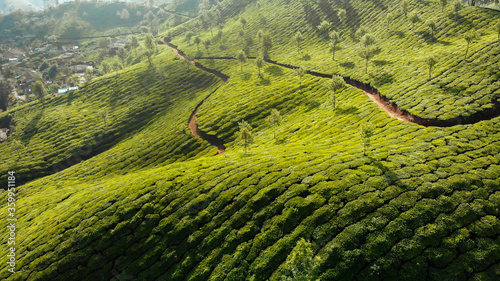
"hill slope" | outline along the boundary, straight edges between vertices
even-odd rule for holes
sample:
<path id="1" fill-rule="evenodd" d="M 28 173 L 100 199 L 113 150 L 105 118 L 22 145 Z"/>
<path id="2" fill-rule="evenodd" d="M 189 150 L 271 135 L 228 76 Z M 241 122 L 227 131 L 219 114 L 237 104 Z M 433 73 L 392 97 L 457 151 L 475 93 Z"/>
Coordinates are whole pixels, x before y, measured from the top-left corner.
<path id="1" fill-rule="evenodd" d="M 392 118 L 361 90 L 350 86 L 338 91 L 334 108 L 331 94 L 324 86 L 330 79 L 310 75 L 298 76 L 290 69 L 267 63 L 259 71 L 252 58 L 245 64 L 229 59 L 197 59 L 207 68 L 219 70 L 231 78 L 222 85 L 216 77 L 179 61 L 170 48 L 164 47 L 151 68 L 144 64 L 103 78 L 88 85 L 77 96 L 81 103 L 95 112 L 105 105 L 93 92 L 116 101 L 116 107 L 126 113 L 136 103 L 146 103 L 151 110 L 137 128 L 131 118 L 110 115 L 111 128 L 121 128 L 113 146 L 89 159 L 55 174 L 21 185 L 18 190 L 17 274 L 12 276 L 5 268 L 0 269 L 0 278 L 8 280 L 281 280 L 293 274 L 288 265 L 294 248 L 301 238 L 308 240 L 320 280 L 497 280 L 500 276 L 500 135 L 499 118 L 446 127 L 424 126 Z M 208 49 L 185 40 L 184 31 L 192 28 L 202 40 L 212 37 L 209 28 L 195 27 L 194 20 L 170 31 L 169 37 L 183 52 L 197 56 L 235 56 L 239 49 L 246 49 L 249 56 L 258 56 L 257 29 L 266 30 L 273 37 L 270 59 L 327 74 L 338 73 L 373 85 L 398 106 L 420 117 L 441 120 L 469 115 L 487 108 L 497 98 L 493 70 L 499 58 L 491 42 L 494 35 L 487 25 L 498 20 L 498 15 L 479 8 L 464 7 L 456 23 L 431 2 L 411 1 L 411 8 L 426 16 L 440 17 L 435 42 L 425 36 L 409 35 L 409 24 L 398 11 L 398 1 L 338 1 L 341 5 L 327 5 L 327 1 L 259 1 L 259 5 L 236 0 L 222 3 L 222 7 L 239 16 L 225 20 L 221 45 L 215 38 Z M 326 49 L 328 44 L 315 27 L 324 19 L 335 23 L 338 8 L 345 9 L 350 20 L 334 28 L 346 35 L 334 62 Z M 365 75 L 364 61 L 356 57 L 357 39 L 349 37 L 362 25 L 369 26 L 382 50 Z M 187 130 L 187 120 L 198 103 L 210 95 L 198 109 L 197 123 L 202 130 L 216 135 L 225 142 L 227 152 L 215 156 L 216 147 L 180 131 Z M 470 48 L 475 54 L 465 63 L 461 57 L 463 46 L 460 36 L 445 32 L 445 28 L 475 28 L 484 35 Z M 253 127 L 255 142 L 246 154 L 235 136 L 242 119 Z M 441 56 L 433 79 L 428 80 L 423 59 L 431 52 Z M 272 109 L 278 109 L 284 119 L 279 127 L 272 127 L 265 121 Z M 443 94 L 441 85 L 467 83 L 463 91 Z M 383 36 L 387 29 L 383 15 L 387 9 L 395 14 L 391 32 Z M 291 38 L 299 28 L 305 38 L 300 52 Z M 360 135 L 364 124 L 374 128 L 369 144 Z M 383 70 L 393 74 L 389 82 L 381 83 L 377 74 Z M 56 99 L 45 106 L 53 113 L 64 105 Z M 138 92 L 147 89 L 147 97 L 136 102 L 133 88 Z M 6 241 L 2 241 L 0 253 L 5 263 L 7 252 Z M 95 117 L 86 119 L 95 126 L 105 125 Z M 39 132 L 31 139 L 44 143 Z M 120 81 L 110 88 L 110 78 Z M 60 144 L 56 154 L 68 148 Z M 142 85 L 139 77 L 151 78 Z M 472 75 L 459 75 L 463 69 Z M 79 132 L 63 124 L 71 132 Z"/>

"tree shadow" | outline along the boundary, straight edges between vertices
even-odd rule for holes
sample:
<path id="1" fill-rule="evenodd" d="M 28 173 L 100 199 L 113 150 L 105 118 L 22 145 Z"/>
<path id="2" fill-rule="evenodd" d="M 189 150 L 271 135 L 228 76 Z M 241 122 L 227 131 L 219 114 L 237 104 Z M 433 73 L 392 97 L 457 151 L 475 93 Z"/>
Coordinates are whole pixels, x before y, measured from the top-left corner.
<path id="1" fill-rule="evenodd" d="M 248 72 L 245 72 L 241 75 L 242 79 L 242 80 L 249 81 L 252 76 L 252 74 Z"/>
<path id="2" fill-rule="evenodd" d="M 309 61 L 311 58 L 312 57 L 308 54 L 305 54 L 299 59 L 305 61 Z"/>
<path id="3" fill-rule="evenodd" d="M 278 66 L 272 65 L 273 66 L 266 67 L 264 70 L 265 72 L 270 74 L 274 76 L 282 76 L 283 74 L 283 70 L 282 68 Z"/>
<path id="4" fill-rule="evenodd" d="M 21 141 L 25 144 L 29 143 L 30 139 L 38 132 L 38 124 L 41 119 L 43 115 L 44 110 L 42 107 L 37 114 L 33 117 L 25 127 L 24 129 L 24 133 L 21 138 Z"/>
<path id="5" fill-rule="evenodd" d="M 338 107 L 335 109 L 335 113 L 341 115 L 345 115 L 358 113 L 359 109 L 358 108 L 354 106 L 349 106 L 351 107 L 342 108 L 344 107 Z"/>
<path id="6" fill-rule="evenodd" d="M 258 84 L 261 85 L 266 85 L 266 86 L 271 84 L 271 83 L 270 79 L 263 76 L 264 75 L 259 75 L 261 76 L 258 76 Z"/>
<path id="7" fill-rule="evenodd" d="M 345 62 L 339 63 L 341 64 L 339 65 L 345 68 L 351 69 L 355 68 L 355 64 L 353 62 L 349 61 Z"/>
<path id="8" fill-rule="evenodd" d="M 393 64 L 389 61 L 385 60 L 374 60 L 372 61 L 374 65 L 379 66 L 383 66 Z"/>
<path id="9" fill-rule="evenodd" d="M 321 103 L 317 101 L 311 101 L 307 103 L 306 111 L 310 111 L 317 108 L 321 105 Z"/>

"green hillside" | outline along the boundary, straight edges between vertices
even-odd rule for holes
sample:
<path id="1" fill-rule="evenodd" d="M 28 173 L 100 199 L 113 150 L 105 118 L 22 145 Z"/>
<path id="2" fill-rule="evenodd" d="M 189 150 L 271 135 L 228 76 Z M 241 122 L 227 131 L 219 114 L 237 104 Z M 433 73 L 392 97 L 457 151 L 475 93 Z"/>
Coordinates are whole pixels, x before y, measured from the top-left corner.
<path id="1" fill-rule="evenodd" d="M 161 46 L 150 67 L 147 61 L 89 82 L 72 97 L 64 96 L 47 101 L 43 107 L 37 101 L 0 114 L 0 120 L 13 117 L 14 132 L 8 141 L 0 144 L 0 177 L 5 183 L 10 169 L 22 184 L 16 190 L 16 274 L 9 273 L 6 266 L 0 268 L 1 280 L 416 280 L 500 280 L 500 143 L 498 70 L 500 57 L 495 27 L 500 18 L 497 11 L 463 5 L 455 16 L 451 0 L 444 9 L 435 1 L 409 1 L 405 18 L 402 1 L 377 0 L 327 1 L 260 1 L 226 0 L 213 7 L 210 14 L 222 16 L 208 24 L 195 19 L 164 32 L 165 39 L 197 62 L 198 69 L 177 56 L 169 46 Z M 222 140 L 227 150 L 217 156 L 217 148 L 191 134 L 187 122 L 196 110 L 198 128 Z M 246 149 L 238 138 L 242 119 L 250 125 L 255 141 Z M 351 83 L 333 94 L 326 86 L 334 73 Z M 332 60 L 327 34 L 334 30 L 343 36 Z M 358 54 L 361 49 L 376 46 L 381 50 L 367 63 Z M 256 64 L 264 41 L 270 39 L 272 44 L 260 70 Z M 356 35 L 363 25 L 376 41 L 371 45 Z M 479 37 L 470 44 L 466 60 L 464 33 L 472 31 Z M 267 119 L 275 108 L 283 118 L 279 126 L 272 126 Z M 0 261 L 6 265 L 9 248 L 6 238 L 1 241 Z M 430 75 L 426 61 L 432 55 L 437 62 Z M 217 71 L 230 77 L 225 84 L 212 73 Z M 248 58 L 244 63 L 234 59 L 242 49 Z M 331 23 L 326 33 L 317 28 L 324 21 Z M 431 122 L 440 126 L 420 126 L 416 119 Z M 433 37 L 426 21 L 436 20 Z M 345 21 L 338 17 L 339 9 L 347 11 Z M 419 15 L 413 29 L 409 15 Z M 195 44 L 196 36 L 212 44 Z M 8 217 L 7 207 L 0 209 L 1 216 Z M 305 72 L 302 76 L 293 68 L 301 66 Z M 5 203 L 9 192 L 3 192 L 0 196 Z M 189 30 L 195 35 L 189 40 L 185 37 Z M 303 40 L 294 40 L 298 30 Z M 21 141 L 22 149 L 13 149 Z"/>

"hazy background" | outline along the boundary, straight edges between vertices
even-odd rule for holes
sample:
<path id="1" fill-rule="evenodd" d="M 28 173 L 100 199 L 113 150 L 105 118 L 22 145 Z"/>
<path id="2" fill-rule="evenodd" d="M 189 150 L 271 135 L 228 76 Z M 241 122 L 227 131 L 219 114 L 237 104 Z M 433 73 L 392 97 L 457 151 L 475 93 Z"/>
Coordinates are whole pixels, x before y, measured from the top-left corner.
<path id="1" fill-rule="evenodd" d="M 4 13 L 8 13 L 11 9 L 15 10 L 20 9 L 27 11 L 34 11 L 43 9 L 43 0 L 0 0 L 0 9 Z M 148 0 L 123 0 L 119 1 L 111 0 L 98 0 L 101 2 L 148 2 Z M 75 0 L 59 0 L 59 3 L 69 2 Z M 52 6 L 55 0 L 50 0 Z M 88 2 L 93 2 L 93 0 L 88 0 Z M 80 0 L 81 2 L 85 2 L 84 0 Z M 154 2 L 158 2 L 157 0 Z"/>

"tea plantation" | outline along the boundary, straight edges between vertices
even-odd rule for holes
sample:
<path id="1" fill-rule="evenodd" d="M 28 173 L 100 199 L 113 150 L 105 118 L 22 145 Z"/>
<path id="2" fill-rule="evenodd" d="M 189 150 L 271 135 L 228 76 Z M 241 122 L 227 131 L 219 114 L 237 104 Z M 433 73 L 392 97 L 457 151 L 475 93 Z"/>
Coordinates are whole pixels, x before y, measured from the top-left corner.
<path id="1" fill-rule="evenodd" d="M 16 274 L 9 273 L 6 266 L 0 268 L 1 280 L 416 280 L 500 280 L 500 117 L 481 115 L 481 111 L 494 110 L 499 96 L 498 71 L 500 57 L 495 27 L 500 16 L 496 11 L 462 5 L 456 14 L 450 0 L 446 8 L 433 1 L 354 0 L 350 1 L 254 1 L 232 0 L 219 3 L 222 38 L 218 36 L 219 24 L 211 29 L 194 19 L 162 35 L 208 71 L 217 70 L 230 77 L 227 82 L 180 59 L 168 46 L 162 46 L 150 66 L 147 61 L 91 81 L 72 96 L 60 96 L 42 105 L 37 102 L 0 114 L 0 118 L 13 117 L 13 137 L 0 145 L 1 182 L 5 182 L 8 170 L 14 170 L 22 184 L 17 190 Z M 334 93 L 326 87 L 331 80 L 306 73 L 336 74 L 370 84 L 399 108 L 421 118 L 433 120 L 454 120 L 452 126 L 424 126 L 392 117 L 361 90 L 348 84 Z M 187 121 L 202 100 L 197 112 L 198 128 L 223 140 L 227 151 L 217 156 L 217 148 L 191 134 Z M 368 63 L 357 54 L 365 40 L 355 36 L 364 25 L 381 51 Z M 343 38 L 333 60 L 328 48 L 329 39 L 318 28 L 323 20 L 331 23 L 327 30 L 340 32 Z M 301 272 L 292 269 L 302 239 L 309 242 L 306 255 L 299 256 L 299 263 L 311 265 L 309 279 L 300 279 Z M 185 30 L 193 30 L 198 37 L 214 41 L 206 48 L 185 38 Z M 256 64 L 266 36 L 273 41 L 261 69 Z M 466 60 L 464 32 L 474 30 L 481 36 L 470 44 Z M 6 265 L 8 246 L 6 237 L 0 241 L 0 262 Z M 243 147 L 241 128 L 251 131 L 253 142 Z M 433 54 L 438 61 L 429 78 L 427 58 Z M 267 122 L 274 108 L 282 116 L 280 124 Z M 270 61 L 303 67 L 305 73 L 275 64 Z M 240 49 L 246 50 L 247 62 L 235 60 Z M 432 37 L 425 22 L 432 17 L 435 24 Z M 476 116 L 471 124 L 460 124 L 468 116 Z M 412 29 L 411 14 L 421 18 Z M 1 217 L 7 217 L 7 208 L 0 208 Z M 15 139 L 24 145 L 15 149 Z M 303 39 L 294 40 L 298 30 Z M 6 203 L 6 191 L 0 197 Z"/>

